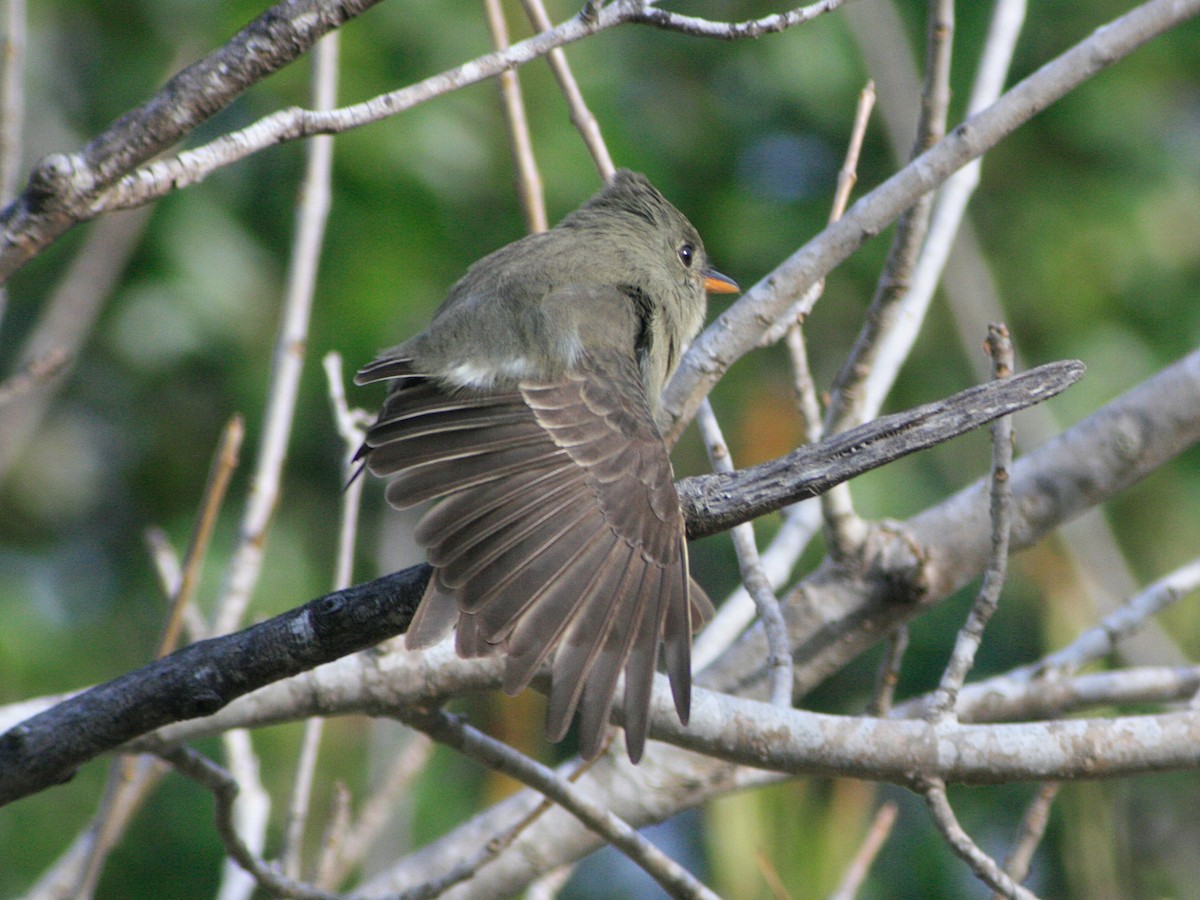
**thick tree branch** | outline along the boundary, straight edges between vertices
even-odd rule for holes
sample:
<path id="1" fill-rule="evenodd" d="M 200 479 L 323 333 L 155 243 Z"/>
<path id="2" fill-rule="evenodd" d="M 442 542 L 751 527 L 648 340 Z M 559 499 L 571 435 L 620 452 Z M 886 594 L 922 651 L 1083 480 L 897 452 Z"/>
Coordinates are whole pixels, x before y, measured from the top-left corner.
<path id="1" fill-rule="evenodd" d="M 192 644 L 161 660 L 82 693 L 0 735 L 0 804 L 70 778 L 78 765 L 100 753 L 171 722 L 210 715 L 232 700 L 264 685 L 371 646 L 406 629 L 430 574 L 427 566 L 418 566 L 320 598 L 262 623 L 233 634 Z"/>

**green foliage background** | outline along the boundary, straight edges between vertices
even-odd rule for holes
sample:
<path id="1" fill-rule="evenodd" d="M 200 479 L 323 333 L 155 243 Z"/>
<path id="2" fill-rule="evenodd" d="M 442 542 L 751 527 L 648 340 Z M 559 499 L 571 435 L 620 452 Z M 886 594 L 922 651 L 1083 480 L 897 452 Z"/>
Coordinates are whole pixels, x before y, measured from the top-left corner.
<path id="1" fill-rule="evenodd" d="M 67 386 L 0 491 L 0 704 L 77 688 L 139 666 L 152 654 L 165 610 L 141 535 L 155 525 L 184 547 L 220 427 L 237 411 L 247 416 L 246 451 L 205 572 L 202 602 L 211 602 L 232 545 L 260 424 L 304 148 L 295 143 L 265 151 L 159 203 Z M 1051 406 L 1066 426 L 1197 346 L 1200 334 L 1200 30 L 1196 22 L 1157 41 L 1053 106 L 989 154 L 971 216 L 1018 348 L 1030 364 L 1076 356 L 1088 364 L 1088 378 Z M 337 139 L 331 216 L 285 487 L 252 615 L 269 616 L 329 589 L 342 451 L 332 425 L 319 358 L 336 348 L 351 369 L 420 327 L 466 264 L 523 233 L 495 85 L 480 84 Z M 570 47 L 567 53 L 618 164 L 644 171 L 698 226 L 718 267 L 749 286 L 824 225 L 857 94 L 868 74 L 840 14 L 756 42 L 720 43 L 627 26 Z M 721 799 L 686 821 L 691 857 L 722 896 L 770 897 L 757 858 L 775 870 L 792 897 L 824 896 L 835 886 L 881 795 L 900 801 L 901 818 L 864 891 L 864 897 L 982 897 L 982 891 L 932 832 L 919 803 L 900 791 L 847 782 L 799 782 Z M 75 149 L 265 7 L 251 2 L 60 0 L 30 6 L 27 157 Z M 1200 880 L 1196 775 L 1177 774 L 1065 788 L 1032 883 L 1049 896 L 1183 896 Z M 341 102 L 358 101 L 446 69 L 490 48 L 480 4 L 463 0 L 391 0 L 342 29 Z M 167 778 L 109 864 L 101 897 L 194 897 L 213 893 L 221 859 L 207 797 L 178 778 Z M 1062 644 L 1095 616 L 1053 539 L 1017 557 L 1002 609 L 986 637 L 980 671 L 997 672 Z M 1200 542 L 1200 456 L 1194 448 L 1105 509 L 1135 577 L 1144 584 L 1191 558 Z M 69 784 L 0 811 L 0 896 L 24 891 L 94 810 L 106 764 L 93 762 Z M 783 453 L 800 438 L 783 351 L 774 348 L 740 362 L 713 395 L 737 461 L 745 464 Z M 904 518 L 979 477 L 987 467 L 986 435 L 974 435 L 856 481 L 855 496 L 866 516 Z M 574 207 L 599 184 L 544 62 L 520 70 L 552 220 Z M 853 341 L 886 248 L 885 234 L 835 272 L 808 328 L 819 386 L 827 386 Z M 979 348 L 962 349 L 941 299 L 889 405 L 894 409 L 946 395 L 975 381 Z M 1014 81 L 1132 5 L 1114 0 L 1033 4 L 1014 68 Z M 412 840 L 429 840 L 502 788 L 446 753 L 407 813 Z M 17 349 L 81 244 L 81 227 L 14 278 L 0 335 L 0 372 L 12 366 Z M 954 791 L 965 827 L 990 851 L 1004 855 L 1032 786 Z M 192 146 L 287 105 L 307 105 L 308 63 L 300 62 L 257 87 L 193 136 Z M 933 684 L 970 598 L 964 595 L 916 624 L 900 692 Z M 362 791 L 372 723 L 346 720 L 331 725 L 317 810 L 337 778 Z M 413 561 L 382 549 L 389 518 L 376 485 L 370 486 L 356 579 Z M 961 111 L 991 4 L 960 3 L 954 86 Z M 293 725 L 256 734 L 269 787 L 284 798 L 300 731 Z M 874 664 L 863 659 L 810 698 L 816 708 L 859 711 L 869 693 Z M 540 734 L 538 703 L 477 700 L 469 711 L 494 732 Z M 737 578 L 727 537 L 715 537 L 693 549 L 696 570 L 715 598 Z M 858 194 L 881 182 L 896 166 L 877 120 L 865 145 Z M 1163 624 L 1190 658 L 1199 650 L 1195 599 L 1165 615 Z M 697 1 L 680 10 L 737 20 L 778 10 L 771 3 Z M 597 878 L 575 882 L 572 896 L 648 896 L 602 867 Z M 681 474 L 705 468 L 699 442 L 691 432 L 675 456 Z M 900 1 L 911 47 L 922 47 L 923 4 Z M 351 401 L 374 408 L 379 393 L 361 389 Z M 528 33 L 509 3 L 514 35 Z M 556 3 L 556 20 L 575 11 Z"/>

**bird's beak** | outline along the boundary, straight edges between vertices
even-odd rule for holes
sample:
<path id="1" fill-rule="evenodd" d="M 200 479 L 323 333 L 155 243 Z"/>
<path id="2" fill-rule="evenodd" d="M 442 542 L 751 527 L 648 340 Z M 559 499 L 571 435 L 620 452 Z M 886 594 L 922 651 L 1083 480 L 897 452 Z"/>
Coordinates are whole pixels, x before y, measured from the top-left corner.
<path id="1" fill-rule="evenodd" d="M 734 280 L 712 269 L 710 269 L 704 272 L 704 287 L 707 292 L 726 294 L 740 292 L 740 288 Z"/>

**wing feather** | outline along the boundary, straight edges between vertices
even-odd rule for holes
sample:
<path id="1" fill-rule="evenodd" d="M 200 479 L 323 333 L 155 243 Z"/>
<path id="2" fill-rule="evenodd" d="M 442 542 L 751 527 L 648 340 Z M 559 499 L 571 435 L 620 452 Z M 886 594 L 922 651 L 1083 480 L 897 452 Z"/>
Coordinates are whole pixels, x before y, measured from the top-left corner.
<path id="1" fill-rule="evenodd" d="M 637 629 L 625 663 L 624 727 L 629 758 L 635 763 L 641 758 L 648 729 L 648 716 L 654 676 L 657 667 L 658 649 L 662 641 L 664 614 L 669 604 L 680 600 L 672 590 L 677 581 L 666 568 L 655 569 L 658 581 L 657 586 L 646 597 L 646 607 L 637 624 Z"/>
<path id="2" fill-rule="evenodd" d="M 462 656 L 506 653 L 505 691 L 523 690 L 553 653 L 547 736 L 558 741 L 578 713 L 581 751 L 588 758 L 599 752 L 621 674 L 625 673 L 625 719 L 630 757 L 640 758 L 648 730 L 648 709 L 660 649 L 663 645 L 677 711 L 686 720 L 690 690 L 690 644 L 693 625 L 709 604 L 689 580 L 682 519 L 669 459 L 642 392 L 640 371 L 633 358 L 594 358 L 585 354 L 573 370 L 553 380 L 522 382 L 516 390 L 449 389 L 402 357 L 381 359 L 359 372 L 359 383 L 393 379 L 395 384 L 360 453 L 371 472 L 391 477 L 386 497 L 399 507 L 441 498 L 419 523 L 416 533 L 435 571 L 406 639 L 408 647 L 428 647 L 457 623 L 456 648 Z"/>

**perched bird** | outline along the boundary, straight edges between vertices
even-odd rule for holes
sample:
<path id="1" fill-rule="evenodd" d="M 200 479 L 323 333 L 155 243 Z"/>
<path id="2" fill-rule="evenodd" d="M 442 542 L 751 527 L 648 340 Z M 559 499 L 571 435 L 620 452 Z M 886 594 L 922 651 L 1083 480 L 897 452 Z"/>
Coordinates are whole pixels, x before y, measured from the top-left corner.
<path id="1" fill-rule="evenodd" d="M 390 478 L 385 496 L 397 508 L 442 498 L 420 521 L 416 532 L 434 572 L 406 636 L 408 648 L 430 647 L 457 625 L 456 648 L 464 658 L 502 652 L 506 657 L 504 690 L 520 693 L 553 653 L 546 735 L 561 741 L 578 710 L 580 753 L 588 759 L 599 753 L 621 670 L 625 672 L 624 721 L 628 754 L 635 763 L 642 757 L 660 644 L 678 715 L 686 725 L 690 709 L 692 632 L 712 611 L 711 603 L 689 576 L 684 526 L 668 454 L 656 423 L 662 389 L 704 321 L 707 292 L 737 292 L 735 282 L 711 269 L 696 229 L 642 175 L 621 169 L 601 191 L 549 231 L 522 238 L 476 262 L 452 288 L 428 328 L 361 369 L 355 382 L 392 381 L 388 397 L 359 454 L 370 472 Z"/>

